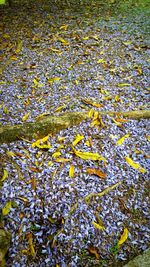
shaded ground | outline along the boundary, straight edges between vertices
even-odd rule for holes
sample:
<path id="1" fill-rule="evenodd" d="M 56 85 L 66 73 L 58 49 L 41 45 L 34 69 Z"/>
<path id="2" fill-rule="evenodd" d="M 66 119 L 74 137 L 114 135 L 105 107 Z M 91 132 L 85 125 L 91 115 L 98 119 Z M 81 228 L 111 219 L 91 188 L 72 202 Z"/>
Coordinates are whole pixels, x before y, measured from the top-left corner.
<path id="1" fill-rule="evenodd" d="M 124 121 L 118 117 L 114 119 L 105 116 L 99 119 L 94 112 L 95 119 L 91 118 L 79 126 L 66 130 L 62 130 L 59 134 L 49 137 L 46 150 L 35 147 L 25 140 L 1 146 L 2 161 L 2 173 L 1 208 L 5 207 L 4 222 L 6 227 L 12 234 L 12 242 L 10 248 L 7 266 L 61 266 L 121 266 L 130 258 L 147 248 L 149 243 L 148 214 L 148 204 L 149 138 L 149 120 L 133 121 Z M 92 108 L 95 112 L 101 110 L 122 111 L 144 109 L 148 109 L 149 85 L 148 75 L 149 73 L 148 6 L 136 8 L 132 6 L 132 13 L 127 6 L 122 15 L 115 7 L 111 8 L 98 2 L 92 2 L 90 6 L 86 5 L 67 6 L 45 1 L 31 2 L 19 5 L 16 1 L 12 9 L 0 7 L 1 21 L 1 45 L 0 56 L 2 60 L 1 75 L 1 125 L 20 123 L 24 121 L 34 121 L 36 117 L 45 113 L 58 115 L 64 112 L 86 111 Z M 77 134 L 83 135 L 83 139 L 74 148 L 86 152 L 98 153 L 106 159 L 96 161 L 89 159 L 85 161 L 77 155 L 72 148 L 72 144 Z M 110 191 L 101 197 L 95 197 L 86 202 L 86 197 L 93 192 L 98 193 L 109 187 Z M 117 243 L 125 228 L 130 232 L 126 241 L 118 248 Z M 107 175 L 95 176 L 86 170 L 90 168 L 95 168 Z M 137 168 L 134 164 L 127 164 L 126 156 L 142 166 Z M 119 145 L 116 141 L 126 135 L 126 139 Z M 74 166 L 76 173 L 71 175 L 70 166 Z M 99 225 L 99 230 L 94 226 L 93 221 Z M 116 184 L 116 188 L 111 190 L 111 186 Z"/>

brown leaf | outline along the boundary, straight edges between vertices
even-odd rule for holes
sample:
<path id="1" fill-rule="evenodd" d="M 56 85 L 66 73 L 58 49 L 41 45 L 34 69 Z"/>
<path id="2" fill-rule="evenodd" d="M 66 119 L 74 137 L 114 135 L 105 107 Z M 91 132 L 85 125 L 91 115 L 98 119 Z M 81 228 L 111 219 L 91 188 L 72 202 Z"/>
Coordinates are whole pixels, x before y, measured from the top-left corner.
<path id="1" fill-rule="evenodd" d="M 29 167 L 30 170 L 34 172 L 41 172 L 38 168 L 34 167 Z"/>
<path id="2" fill-rule="evenodd" d="M 107 175 L 98 169 L 94 168 L 87 168 L 87 173 L 91 175 L 93 174 L 96 175 L 101 178 L 105 178 L 106 176 Z"/>
<path id="3" fill-rule="evenodd" d="M 29 156 L 26 155 L 22 153 L 16 151 L 15 154 L 16 156 L 23 157 L 29 159 Z"/>
<path id="4" fill-rule="evenodd" d="M 36 183 L 37 185 L 36 179 L 37 178 L 33 177 L 31 179 L 31 185 L 33 190 L 35 191 L 36 189 Z"/>
<path id="5" fill-rule="evenodd" d="M 97 248 L 93 246 L 89 246 L 87 249 L 89 253 L 96 257 L 97 260 L 101 259 L 100 258 L 100 256 Z"/>

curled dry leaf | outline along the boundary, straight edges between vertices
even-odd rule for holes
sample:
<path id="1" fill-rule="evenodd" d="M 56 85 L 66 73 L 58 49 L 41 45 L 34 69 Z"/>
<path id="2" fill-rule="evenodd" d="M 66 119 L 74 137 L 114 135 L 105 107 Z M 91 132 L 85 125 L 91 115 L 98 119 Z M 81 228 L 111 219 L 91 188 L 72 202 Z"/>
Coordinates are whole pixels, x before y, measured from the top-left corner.
<path id="1" fill-rule="evenodd" d="M 93 246 L 89 246 L 87 249 L 89 253 L 96 257 L 97 260 L 101 259 L 100 258 L 99 252 L 97 248 Z"/>
<path id="2" fill-rule="evenodd" d="M 93 175 L 93 174 L 96 175 L 101 178 L 105 178 L 106 176 L 107 175 L 98 169 L 94 168 L 87 168 L 87 170 L 86 170 L 88 174 Z"/>

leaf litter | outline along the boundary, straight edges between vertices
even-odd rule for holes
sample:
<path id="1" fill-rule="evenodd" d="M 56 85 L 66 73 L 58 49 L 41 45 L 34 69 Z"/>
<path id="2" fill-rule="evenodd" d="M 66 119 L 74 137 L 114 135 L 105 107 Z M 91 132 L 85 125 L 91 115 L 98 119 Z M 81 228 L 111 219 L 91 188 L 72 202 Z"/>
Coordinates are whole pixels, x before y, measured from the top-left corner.
<path id="1" fill-rule="evenodd" d="M 139 27 L 145 19 L 145 15 L 134 21 L 126 18 L 117 19 L 110 17 L 106 20 L 100 19 L 99 15 L 91 18 L 81 10 L 81 14 L 68 11 L 62 15 L 62 11 L 55 14 L 51 10 L 57 6 L 50 7 L 40 2 L 36 7 L 33 3 L 32 12 L 27 18 L 26 13 L 27 4 L 18 6 L 18 14 L 14 8 L 12 15 L 8 14 L 8 9 L 4 9 L 2 15 L 5 25 L 1 56 L 4 63 L 2 70 L 1 95 L 3 100 L 2 105 L 2 124 L 8 123 L 13 124 L 23 121 L 33 121 L 51 114 L 58 114 L 68 111 L 75 111 L 88 112 L 90 107 L 89 120 L 76 127 L 62 131 L 55 136 L 48 136 L 30 143 L 25 140 L 10 144 L 1 146 L 2 157 L 6 153 L 10 159 L 2 161 L 4 168 L 9 174 L 2 172 L 3 186 L 1 194 L 1 206 L 7 227 L 13 234 L 12 243 L 9 254 L 8 265 L 31 266 L 30 258 L 35 266 L 66 266 L 69 262 L 70 266 L 94 266 L 98 263 L 104 266 L 113 266 L 113 260 L 109 248 L 117 242 L 119 246 L 116 256 L 117 263 L 127 260 L 137 245 L 137 251 L 147 249 L 149 232 L 147 226 L 148 210 L 147 204 L 148 200 L 147 185 L 149 165 L 148 160 L 144 155 L 148 155 L 148 121 L 131 121 L 120 117 L 117 113 L 121 110 L 135 110 L 148 103 L 147 57 L 147 49 L 143 48 L 146 42 L 146 37 Z M 116 112 L 116 116 L 112 120 L 106 116 L 99 117 L 100 110 L 106 111 L 111 110 Z M 122 199 L 126 200 L 124 206 L 131 213 L 124 213 L 119 204 L 124 203 Z M 85 259 L 82 255 L 83 249 L 94 257 Z M 17 207 L 12 206 L 12 201 L 17 202 Z M 24 32 L 20 28 L 24 20 Z M 110 136 L 117 136 L 117 140 L 110 138 Z M 135 153 L 139 149 L 144 153 Z M 134 33 L 129 35 L 133 27 Z M 65 145 L 60 150 L 60 144 Z"/>

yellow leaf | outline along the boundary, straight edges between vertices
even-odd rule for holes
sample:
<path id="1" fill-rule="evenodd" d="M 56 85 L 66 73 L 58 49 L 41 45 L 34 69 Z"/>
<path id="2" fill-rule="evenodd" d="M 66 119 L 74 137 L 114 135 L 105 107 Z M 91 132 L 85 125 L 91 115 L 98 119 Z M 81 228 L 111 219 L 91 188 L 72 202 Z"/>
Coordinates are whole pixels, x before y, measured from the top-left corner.
<path id="1" fill-rule="evenodd" d="M 43 113 L 39 115 L 36 117 L 36 120 L 40 120 L 45 118 L 47 116 L 51 114 L 49 113 Z"/>
<path id="2" fill-rule="evenodd" d="M 90 147 L 91 145 L 89 140 L 88 140 L 85 142 L 86 146 Z"/>
<path id="3" fill-rule="evenodd" d="M 2 183 L 8 176 L 8 171 L 5 169 L 4 169 L 2 178 L 0 180 Z"/>
<path id="4" fill-rule="evenodd" d="M 122 245 L 127 239 L 128 237 L 128 233 L 129 233 L 127 228 L 125 228 L 122 235 L 121 236 L 118 242 L 118 245 Z"/>
<path id="5" fill-rule="evenodd" d="M 117 145 L 121 146 L 125 140 L 127 138 L 131 135 L 127 134 L 125 135 L 118 140 L 117 140 L 116 144 L 117 142 Z"/>
<path id="6" fill-rule="evenodd" d="M 48 82 L 51 83 L 56 82 L 54 81 L 58 81 L 62 78 L 58 77 L 54 77 L 52 78 L 48 78 Z"/>
<path id="7" fill-rule="evenodd" d="M 61 28 L 58 29 L 63 30 L 67 30 L 68 26 L 68 25 L 65 24 L 59 27 Z"/>
<path id="8" fill-rule="evenodd" d="M 23 116 L 22 119 L 23 122 L 27 120 L 29 117 L 31 113 L 32 112 L 29 112 Z"/>
<path id="9" fill-rule="evenodd" d="M 71 165 L 69 171 L 69 177 L 72 178 L 74 177 L 74 167 L 75 166 Z"/>
<path id="10" fill-rule="evenodd" d="M 66 108 L 66 105 L 63 105 L 61 106 L 57 108 L 56 108 L 54 112 L 59 112 L 65 108 Z"/>
<path id="11" fill-rule="evenodd" d="M 29 199 L 25 198 L 18 196 L 18 200 L 19 199 L 25 202 L 26 203 L 29 201 L 27 200 Z"/>
<path id="12" fill-rule="evenodd" d="M 107 62 L 103 59 L 99 59 L 97 62 L 98 64 L 100 63 L 104 63 Z"/>
<path id="13" fill-rule="evenodd" d="M 81 39 L 85 40 L 89 40 L 89 38 L 90 37 L 86 36 Z"/>
<path id="14" fill-rule="evenodd" d="M 5 114 L 9 114 L 10 112 L 7 107 L 5 107 L 4 105 L 3 110 Z"/>
<path id="15" fill-rule="evenodd" d="M 52 154 L 52 158 L 59 158 L 57 157 L 61 156 L 61 152 L 57 151 L 59 152 L 56 152 Z"/>
<path id="16" fill-rule="evenodd" d="M 91 105 L 95 107 L 99 107 L 98 108 L 103 106 L 103 105 L 92 101 L 87 99 L 82 99 L 82 101 L 83 103 Z"/>
<path id="17" fill-rule="evenodd" d="M 37 148 L 42 149 L 50 149 L 51 147 L 51 145 L 48 141 L 47 144 L 40 144 L 42 145 L 39 144 L 36 146 Z"/>
<path id="18" fill-rule="evenodd" d="M 118 95 L 115 95 L 115 101 L 118 102 L 120 101 L 120 99 Z"/>
<path id="19" fill-rule="evenodd" d="M 65 158 L 59 157 L 61 158 L 57 158 L 55 161 L 59 163 L 64 163 L 72 161 L 72 159 L 70 158 Z"/>
<path id="20" fill-rule="evenodd" d="M 49 165 L 47 166 L 52 166 L 53 164 L 52 160 L 51 162 L 50 160 L 47 164 Z"/>
<path id="21" fill-rule="evenodd" d="M 2 212 L 3 216 L 9 215 L 8 214 L 10 211 L 12 207 L 12 202 L 10 201 L 8 201 L 2 210 Z"/>
<path id="22" fill-rule="evenodd" d="M 65 137 L 58 137 L 58 142 L 65 142 L 63 141 L 67 138 Z"/>
<path id="23" fill-rule="evenodd" d="M 76 150 L 73 148 L 73 150 L 76 156 L 77 156 L 85 160 L 92 160 L 96 161 L 97 160 L 101 160 L 105 162 L 106 162 L 106 159 L 98 154 L 99 153 L 85 152 L 84 152 Z"/>
<path id="24" fill-rule="evenodd" d="M 59 50 L 54 48 L 51 48 L 49 49 L 56 53 L 61 54 L 63 53 Z"/>
<path id="25" fill-rule="evenodd" d="M 73 146 L 76 146 L 80 141 L 84 139 L 84 136 L 82 135 L 77 134 L 77 135 L 74 141 L 73 142 Z"/>
<path id="26" fill-rule="evenodd" d="M 122 126 L 122 124 L 113 118 L 112 117 L 113 122 L 118 126 Z"/>
<path id="27" fill-rule="evenodd" d="M 145 169 L 141 167 L 139 163 L 134 162 L 131 158 L 127 157 L 125 157 L 125 159 L 130 166 L 142 173 L 145 173 L 147 171 Z"/>
<path id="28" fill-rule="evenodd" d="M 126 83 L 120 83 L 116 86 L 121 87 L 130 86 L 130 84 Z"/>
<path id="29" fill-rule="evenodd" d="M 92 109 L 91 108 L 88 114 L 88 115 L 91 119 L 94 115 L 94 110 Z"/>
<path id="30" fill-rule="evenodd" d="M 33 81 L 35 86 L 37 86 L 39 82 L 38 81 L 35 77 Z"/>
<path id="31" fill-rule="evenodd" d="M 105 227 L 99 224 L 94 221 L 92 221 L 92 223 L 96 229 L 97 228 L 99 230 L 100 230 L 104 231 L 105 229 Z"/>
<path id="32" fill-rule="evenodd" d="M 15 155 L 16 154 L 12 151 L 8 151 L 5 153 L 9 156 L 14 157 Z"/>
<path id="33" fill-rule="evenodd" d="M 91 193 L 89 194 L 85 197 L 84 198 L 85 201 L 89 201 L 92 197 L 101 197 L 106 194 L 110 192 L 108 191 L 110 191 L 114 189 L 122 183 L 120 182 L 117 183 L 113 185 L 108 187 L 101 192 L 97 193 Z"/>
<path id="34" fill-rule="evenodd" d="M 51 148 L 51 146 L 49 142 L 48 141 L 50 135 L 45 136 L 44 138 L 36 140 L 36 141 L 32 143 L 32 147 L 34 148 L 35 147 L 41 148 L 41 145 L 43 145 L 43 143 L 48 142 L 48 144 L 44 146 L 47 146 L 44 148 Z"/>
<path id="35" fill-rule="evenodd" d="M 70 45 L 70 43 L 66 40 L 61 37 L 59 37 L 58 40 L 64 45 Z"/>
<path id="36" fill-rule="evenodd" d="M 127 46 L 133 43 L 131 41 L 127 41 L 122 43 Z"/>

